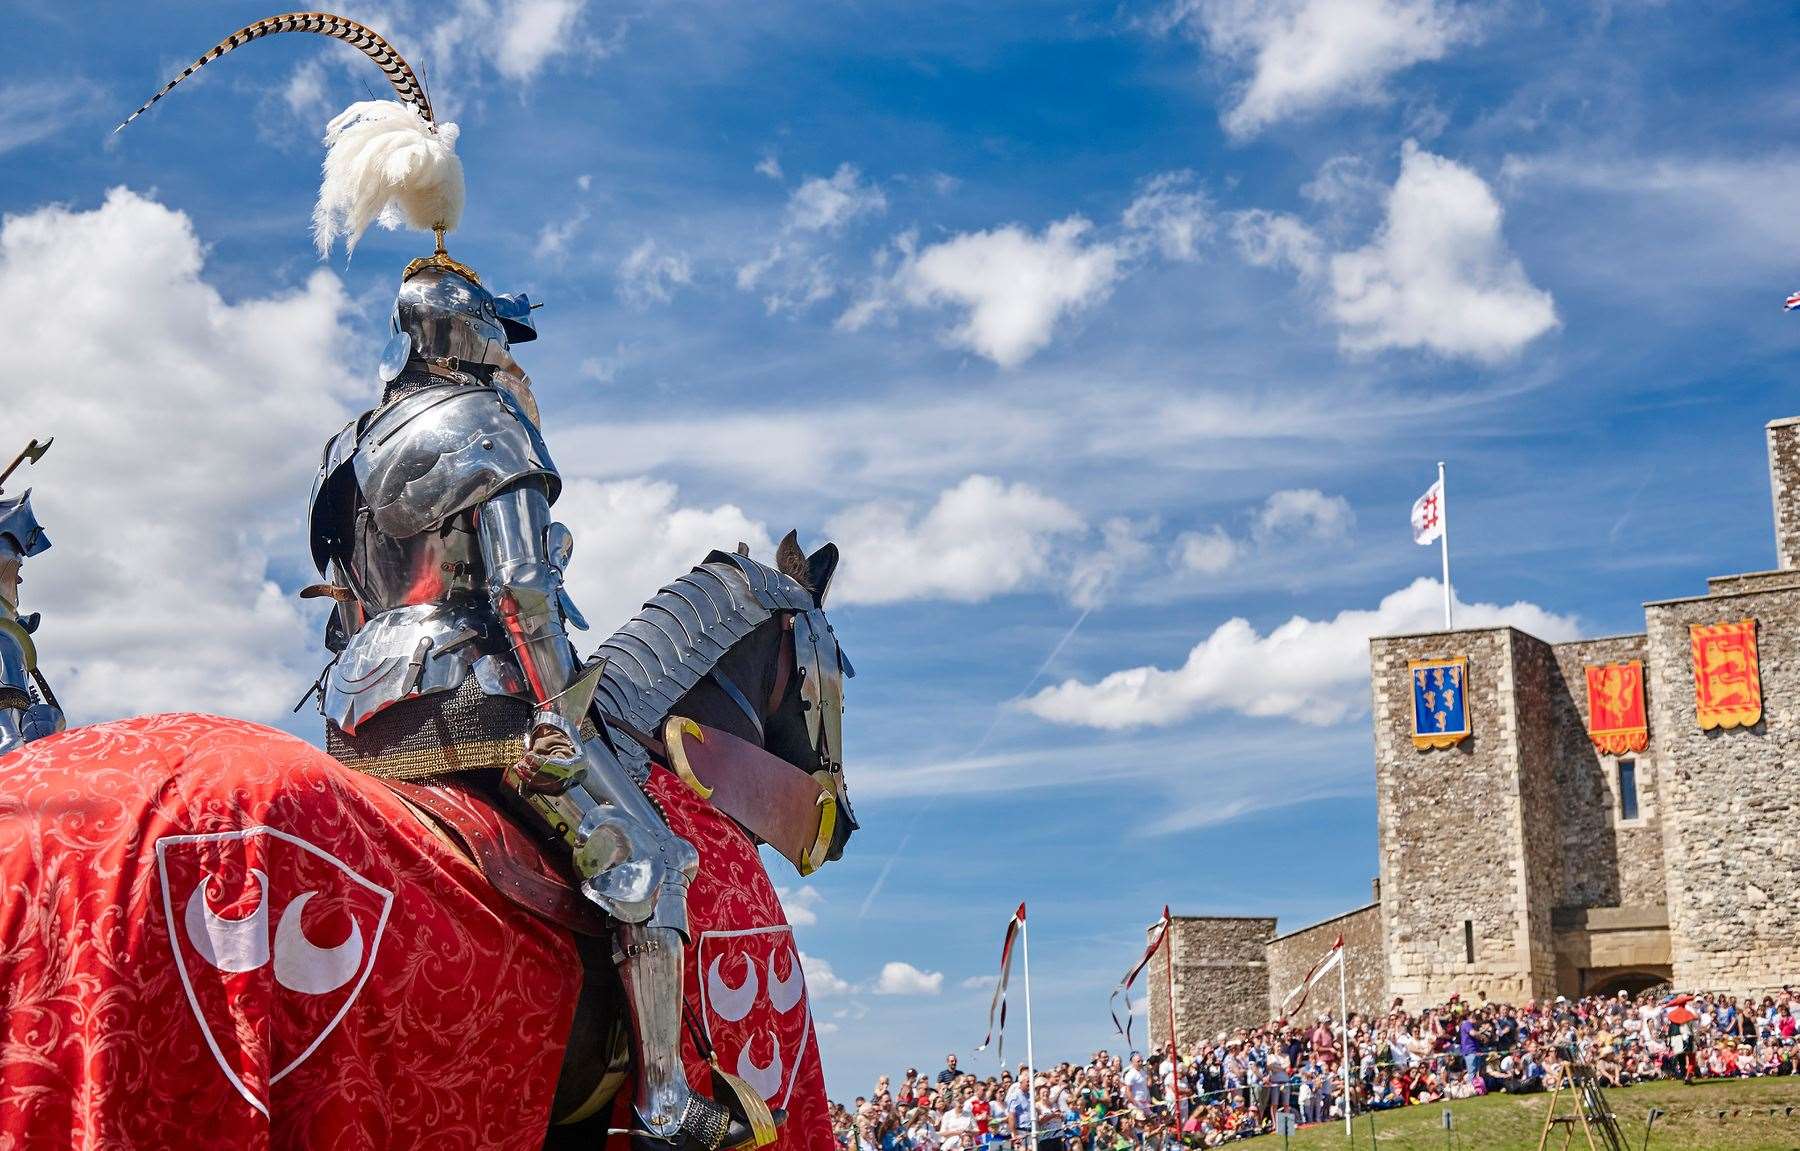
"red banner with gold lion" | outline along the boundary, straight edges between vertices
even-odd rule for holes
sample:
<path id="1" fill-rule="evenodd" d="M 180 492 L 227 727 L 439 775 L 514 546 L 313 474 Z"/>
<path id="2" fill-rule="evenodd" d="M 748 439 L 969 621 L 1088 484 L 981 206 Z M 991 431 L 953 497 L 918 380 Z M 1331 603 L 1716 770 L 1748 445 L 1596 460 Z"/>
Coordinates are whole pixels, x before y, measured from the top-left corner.
<path id="1" fill-rule="evenodd" d="M 1589 712 L 1589 736 L 1599 754 L 1616 756 L 1643 752 L 1647 746 L 1648 733 L 1641 660 L 1586 666 L 1586 676 Z"/>
<path id="2" fill-rule="evenodd" d="M 1755 618 L 1711 625 L 1690 625 L 1691 654 L 1696 693 L 1696 718 L 1701 729 L 1748 727 L 1760 721 L 1762 712 Z"/>

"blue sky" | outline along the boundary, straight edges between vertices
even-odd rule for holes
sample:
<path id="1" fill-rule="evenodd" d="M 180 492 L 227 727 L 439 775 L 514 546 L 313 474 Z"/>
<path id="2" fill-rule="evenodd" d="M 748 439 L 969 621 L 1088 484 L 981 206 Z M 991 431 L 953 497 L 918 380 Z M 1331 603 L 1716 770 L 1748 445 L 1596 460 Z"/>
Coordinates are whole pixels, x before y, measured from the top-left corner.
<path id="1" fill-rule="evenodd" d="M 1779 305 L 1799 285 L 1797 20 L 1789 5 L 1305 0 L 1116 4 L 616 5 L 546 0 L 392 3 L 349 6 L 425 67 L 439 111 L 461 124 L 470 205 L 451 248 L 495 285 L 542 298 L 541 340 L 523 351 L 570 491 L 558 510 L 576 531 L 575 592 L 600 628 L 713 545 L 835 538 L 847 552 L 832 616 L 858 668 L 846 724 L 861 831 L 845 860 L 803 884 L 776 866 L 805 951 L 834 1095 L 956 1050 L 972 1065 L 1001 927 L 1019 899 L 1031 903 L 1039 1054 L 1067 1059 L 1108 1041 L 1107 995 L 1157 911 L 1280 915 L 1284 930 L 1365 902 L 1376 863 L 1365 657 L 1367 635 L 1437 621 L 1436 553 L 1410 543 L 1407 508 L 1448 460 L 1454 571 L 1468 621 L 1512 620 L 1549 638 L 1639 630 L 1642 600 L 1699 592 L 1707 575 L 1773 566 L 1762 423 L 1800 410 L 1786 374 L 1800 327 Z M 79 719 L 191 706 L 250 716 L 315 736 L 315 720 L 286 714 L 321 662 L 316 616 L 292 600 L 306 573 L 301 513 L 319 445 L 376 391 L 372 370 L 397 269 L 429 241 L 384 231 L 320 264 L 306 236 L 324 121 L 380 79 L 360 57 L 316 38 L 282 37 L 222 59 L 116 139 L 110 127 L 187 61 L 263 8 L 227 4 L 15 9 L 0 87 L 0 298 L 13 316 L 17 434 L 60 437 L 33 482 L 56 549 L 28 569 L 25 605 L 45 610 L 45 657 Z"/>

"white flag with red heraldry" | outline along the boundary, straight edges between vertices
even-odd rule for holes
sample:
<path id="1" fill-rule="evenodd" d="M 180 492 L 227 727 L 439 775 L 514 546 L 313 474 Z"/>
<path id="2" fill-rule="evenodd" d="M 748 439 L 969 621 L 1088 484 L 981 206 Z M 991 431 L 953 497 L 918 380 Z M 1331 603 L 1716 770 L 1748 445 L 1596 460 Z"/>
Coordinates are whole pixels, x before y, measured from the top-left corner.
<path id="1" fill-rule="evenodd" d="M 1443 535 L 1445 528 L 1445 506 L 1443 484 L 1441 479 L 1429 488 L 1412 506 L 1411 522 L 1415 543 L 1425 545 L 1435 542 Z"/>

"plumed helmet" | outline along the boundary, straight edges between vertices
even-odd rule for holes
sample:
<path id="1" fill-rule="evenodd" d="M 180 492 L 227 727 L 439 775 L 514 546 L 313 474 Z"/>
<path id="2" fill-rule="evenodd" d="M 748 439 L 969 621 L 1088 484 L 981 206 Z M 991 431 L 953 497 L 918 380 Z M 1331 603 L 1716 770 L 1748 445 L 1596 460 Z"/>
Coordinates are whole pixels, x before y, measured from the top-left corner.
<path id="1" fill-rule="evenodd" d="M 410 267 L 398 293 L 391 319 L 392 340 L 383 356 L 381 374 L 384 381 L 393 379 L 413 356 L 514 369 L 510 346 L 536 338 L 529 299 L 523 294 L 494 295 L 485 289 L 473 273 L 449 260 L 425 259 Z"/>
<path id="2" fill-rule="evenodd" d="M 382 69 L 397 99 L 357 101 L 328 124 L 320 194 L 313 213 L 314 240 L 323 258 L 341 237 L 349 254 L 370 224 L 405 225 L 436 233 L 436 253 L 407 267 L 392 318 L 393 336 L 382 358 L 381 379 L 391 383 L 415 357 L 460 369 L 466 365 L 489 364 L 528 388 L 528 382 L 508 353 L 509 346 L 536 338 L 525 295 L 496 295 L 484 289 L 475 271 L 445 253 L 445 235 L 460 223 L 465 196 L 463 167 L 454 150 L 459 134 L 456 125 L 439 121 L 423 83 L 393 45 L 365 25 L 327 12 L 293 12 L 261 19 L 230 34 L 169 82 L 118 127 L 123 129 L 200 68 L 243 45 L 281 33 L 309 33 L 339 40 L 360 50 Z"/>

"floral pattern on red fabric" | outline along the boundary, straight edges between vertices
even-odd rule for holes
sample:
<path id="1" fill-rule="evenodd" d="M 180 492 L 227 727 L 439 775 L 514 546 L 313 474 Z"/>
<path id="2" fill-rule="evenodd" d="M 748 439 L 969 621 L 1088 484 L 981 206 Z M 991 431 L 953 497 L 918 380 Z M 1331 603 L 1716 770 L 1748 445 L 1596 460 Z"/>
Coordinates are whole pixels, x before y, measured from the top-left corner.
<path id="1" fill-rule="evenodd" d="M 382 784 L 351 773 L 305 742 L 255 723 L 180 713 L 93 725 L 38 741 L 0 763 L 0 1092 L 0 1146 L 20 1150 L 77 1146 L 182 1147 L 193 1151 L 337 1147 L 519 1149 L 540 1145 L 581 972 L 569 938 L 494 893 L 471 866 L 436 840 Z"/>

